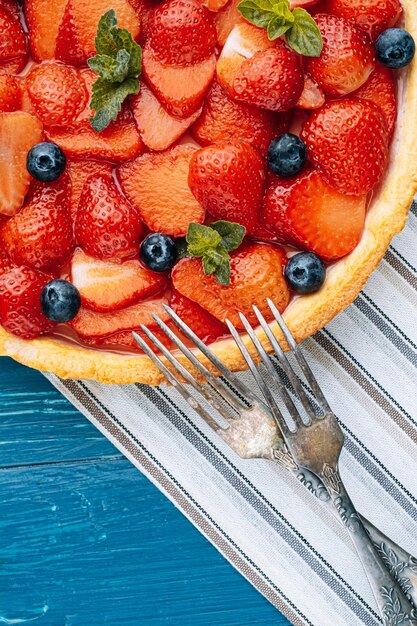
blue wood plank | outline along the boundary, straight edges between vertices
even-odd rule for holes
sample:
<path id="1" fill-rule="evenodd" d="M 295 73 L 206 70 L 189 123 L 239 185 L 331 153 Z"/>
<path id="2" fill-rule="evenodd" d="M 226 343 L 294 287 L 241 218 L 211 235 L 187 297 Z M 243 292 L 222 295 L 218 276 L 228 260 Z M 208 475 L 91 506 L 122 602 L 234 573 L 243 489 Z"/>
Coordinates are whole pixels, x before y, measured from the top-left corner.
<path id="1" fill-rule="evenodd" d="M 156 488 L 125 459 L 58 394 L 41 375 L 4 359 L 0 359 L 0 460 L 4 467 L 0 471 L 0 624 L 12 625 L 30 622 L 44 626 L 247 626 L 288 626 L 289 622 L 241 577 Z"/>

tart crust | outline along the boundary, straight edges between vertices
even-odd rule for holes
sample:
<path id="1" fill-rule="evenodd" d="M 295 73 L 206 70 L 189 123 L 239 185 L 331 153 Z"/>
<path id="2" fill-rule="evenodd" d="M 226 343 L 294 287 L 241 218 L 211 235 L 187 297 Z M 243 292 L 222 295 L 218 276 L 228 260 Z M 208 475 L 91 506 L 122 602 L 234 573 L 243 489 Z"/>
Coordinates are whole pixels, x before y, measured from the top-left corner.
<path id="1" fill-rule="evenodd" d="M 380 190 L 374 195 L 361 241 L 352 253 L 329 268 L 324 286 L 316 294 L 296 298 L 285 311 L 284 318 L 297 341 L 301 341 L 320 329 L 354 300 L 382 258 L 394 235 L 400 232 L 405 224 L 410 206 L 417 189 L 417 57 L 400 75 L 398 96 L 399 110 L 395 134 L 392 144 L 390 164 Z M 42 337 L 31 341 L 20 339 L 0 328 L 0 356 L 7 356 L 36 369 L 52 372 L 63 378 L 88 379 L 111 384 L 142 383 L 152 385 L 159 384 L 165 379 L 149 358 L 140 355 L 117 353 L 95 350 L 57 340 L 51 337 Z M 229 368 L 236 372 L 247 368 L 233 339 L 223 339 L 209 346 Z M 415 0 L 402 0 L 405 13 L 404 26 L 417 42 L 417 4 Z M 267 348 L 268 343 L 262 330 L 258 330 L 257 334 Z M 275 323 L 270 326 L 279 338 L 280 332 Z M 251 344 L 248 336 L 242 336 L 245 343 L 249 348 Z"/>

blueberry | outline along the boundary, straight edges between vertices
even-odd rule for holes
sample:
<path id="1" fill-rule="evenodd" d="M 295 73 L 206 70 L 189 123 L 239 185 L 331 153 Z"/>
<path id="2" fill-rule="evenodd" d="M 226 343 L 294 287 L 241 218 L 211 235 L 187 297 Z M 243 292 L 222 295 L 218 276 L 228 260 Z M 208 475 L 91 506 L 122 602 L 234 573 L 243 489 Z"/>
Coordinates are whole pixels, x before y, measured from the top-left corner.
<path id="1" fill-rule="evenodd" d="M 47 318 L 55 322 L 67 322 L 73 319 L 77 314 L 81 305 L 81 301 L 79 291 L 74 285 L 67 281 L 62 279 L 54 279 L 46 284 L 41 293 L 41 307 L 44 314 Z"/>
<path id="2" fill-rule="evenodd" d="M 57 180 L 64 170 L 66 165 L 66 158 L 64 153 L 59 146 L 51 142 L 41 142 L 32 147 L 27 156 L 27 168 L 30 174 L 36 179 L 42 182 L 51 182 Z"/>
<path id="3" fill-rule="evenodd" d="M 173 266 L 177 258 L 177 250 L 174 240 L 170 236 L 160 233 L 153 233 L 146 236 L 141 245 L 140 250 L 140 258 L 143 264 L 152 271 L 159 272 L 163 272 L 171 269 Z"/>
<path id="4" fill-rule="evenodd" d="M 269 146 L 267 157 L 270 169 L 276 174 L 283 177 L 289 177 L 297 174 L 301 171 L 305 164 L 307 155 L 307 151 L 305 143 L 296 135 L 289 133 L 285 133 L 272 140 Z"/>
<path id="5" fill-rule="evenodd" d="M 412 60 L 415 54 L 415 43 L 413 37 L 405 30 L 401 28 L 391 28 L 382 32 L 378 38 L 375 45 L 377 59 L 384 65 L 393 69 L 399 69 L 409 64 Z"/>
<path id="6" fill-rule="evenodd" d="M 291 289 L 299 294 L 303 295 L 313 293 L 320 289 L 325 279 L 326 269 L 320 258 L 315 254 L 311 252 L 300 252 L 290 258 L 285 268 L 285 277 Z"/>

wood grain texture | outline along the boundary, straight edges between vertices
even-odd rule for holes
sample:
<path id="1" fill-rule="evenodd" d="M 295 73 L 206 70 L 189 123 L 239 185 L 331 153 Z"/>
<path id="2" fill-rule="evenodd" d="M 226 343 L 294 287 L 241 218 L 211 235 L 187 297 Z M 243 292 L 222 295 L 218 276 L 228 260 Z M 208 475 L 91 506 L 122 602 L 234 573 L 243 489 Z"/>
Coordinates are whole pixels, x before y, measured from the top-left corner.
<path id="1" fill-rule="evenodd" d="M 244 580 L 150 482 L 144 477 L 38 373 L 3 358 L 0 362 L 0 625 L 31 624 L 42 626 L 265 626 L 288 626 L 289 622 Z"/>

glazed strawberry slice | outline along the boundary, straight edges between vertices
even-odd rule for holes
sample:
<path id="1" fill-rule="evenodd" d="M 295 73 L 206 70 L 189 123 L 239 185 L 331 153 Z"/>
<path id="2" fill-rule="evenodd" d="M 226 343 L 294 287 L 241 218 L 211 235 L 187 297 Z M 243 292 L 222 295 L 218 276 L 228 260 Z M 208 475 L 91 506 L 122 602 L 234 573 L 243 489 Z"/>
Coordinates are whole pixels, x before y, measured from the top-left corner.
<path id="1" fill-rule="evenodd" d="M 20 7 L 17 1 L 18 0 L 1 0 L 0 2 L 0 6 L 3 8 L 7 9 L 16 19 L 20 20 Z"/>
<path id="2" fill-rule="evenodd" d="M 28 94 L 37 117 L 47 126 L 67 126 L 73 123 L 86 106 L 88 95 L 86 86 L 82 75 L 74 68 L 60 63 L 46 62 L 34 68 L 26 78 L 26 83 Z"/>
<path id="3" fill-rule="evenodd" d="M 188 181 L 191 191 L 202 206 L 213 218 L 239 223 L 249 230 L 254 226 L 257 220 L 264 189 L 265 173 L 263 160 L 259 153 L 249 144 L 241 142 L 228 143 L 224 142 L 197 150 L 192 156 L 190 163 L 190 171 Z"/>
<path id="4" fill-rule="evenodd" d="M 20 109 L 22 102 L 22 90 L 21 85 L 17 78 L 7 75 L 0 75 L 0 112 L 12 112 Z"/>
<path id="5" fill-rule="evenodd" d="M 71 256 L 74 247 L 72 222 L 69 213 L 67 199 L 67 185 L 62 178 L 55 183 L 47 185 L 41 183 L 35 184 L 29 195 L 29 201 L 21 211 L 7 221 L 0 231 L 0 239 L 2 244 L 12 260 L 18 265 L 26 265 L 39 270 L 56 271 L 66 263 Z"/>
<path id="6" fill-rule="evenodd" d="M 43 139 L 41 122 L 29 113 L 17 112 L 0 113 L 0 214 L 13 216 L 21 207 L 30 184 L 31 178 L 26 167 L 26 161 L 29 150 Z"/>
<path id="7" fill-rule="evenodd" d="M 123 165 L 119 168 L 119 177 L 122 188 L 127 198 L 138 211 L 142 219 L 150 230 L 178 237 L 186 235 L 189 222 L 203 223 L 205 212 L 193 195 L 188 184 L 188 179 L 190 160 L 196 148 L 186 145 L 181 145 L 159 154 L 146 154 L 131 162 Z"/>
<path id="8" fill-rule="evenodd" d="M 78 209 L 79 202 L 83 187 L 89 177 L 102 175 L 111 176 L 112 172 L 112 165 L 104 161 L 98 161 L 90 160 L 82 161 L 70 160 L 72 161 L 67 161 L 66 170 L 69 180 L 69 200 L 70 212 L 72 220 L 75 221 L 76 216 Z"/>
<path id="9" fill-rule="evenodd" d="M 216 13 L 220 11 L 228 4 L 229 0 L 204 0 L 200 3 L 204 6 L 210 11 Z"/>
<path id="10" fill-rule="evenodd" d="M 223 323 L 228 319 L 239 328 L 243 327 L 238 315 L 239 311 L 245 313 L 252 324 L 259 325 L 251 306 L 256 305 L 269 321 L 272 315 L 265 299 L 270 298 L 281 312 L 285 309 L 289 301 L 289 292 L 283 274 L 285 255 L 281 248 L 267 244 L 253 243 L 245 246 L 231 254 L 231 276 L 230 285 L 226 286 L 219 284 L 214 275 L 207 276 L 204 272 L 201 260 L 194 258 L 185 258 L 179 261 L 173 270 L 172 277 L 174 288 L 184 295 L 198 304 Z"/>
<path id="11" fill-rule="evenodd" d="M 394 130 L 397 117 L 397 112 L 396 93 L 392 70 L 377 63 L 374 71 L 366 83 L 354 94 L 355 96 L 372 102 L 379 106 L 383 114 L 388 131 L 390 137 Z"/>
<path id="12" fill-rule="evenodd" d="M 0 67 L 2 73 L 10 74 L 15 72 L 19 72 L 25 65 L 28 49 L 27 39 L 19 16 L 17 16 L 5 5 L 0 5 Z"/>
<path id="13" fill-rule="evenodd" d="M 299 99 L 296 105 L 298 109 L 314 110 L 319 108 L 325 104 L 325 96 L 323 92 L 314 80 L 307 74 L 305 74 L 304 79 L 304 85 L 303 90 Z"/>
<path id="14" fill-rule="evenodd" d="M 69 323 L 82 340 L 105 338 L 107 339 L 113 336 L 117 333 L 139 329 L 142 324 L 151 327 L 156 325 L 152 315 L 157 314 L 162 320 L 167 321 L 169 318 L 162 304 L 167 301 L 160 297 L 149 299 L 116 311 L 106 312 L 98 312 L 82 307 L 77 316 Z"/>
<path id="15" fill-rule="evenodd" d="M 23 266 L 12 269 L 0 276 L 0 324 L 9 332 L 23 339 L 33 339 L 52 330 L 55 324 L 45 317 L 41 311 L 40 296 L 43 287 L 51 280 L 50 276 L 33 269 Z"/>
<path id="16" fill-rule="evenodd" d="M 363 232 L 366 206 L 366 195 L 358 196 L 346 195 L 338 192 L 325 182 L 321 175 L 316 170 L 308 170 L 296 178 L 282 179 L 276 176 L 271 177 L 265 196 L 264 203 L 261 211 L 260 224 L 274 233 L 279 242 L 316 252 L 324 261 L 333 261 L 350 253 L 357 245 Z"/>
<path id="17" fill-rule="evenodd" d="M 55 49 L 59 26 L 65 11 L 67 0 L 26 0 L 24 4 L 25 15 L 29 33 L 31 54 L 34 60 L 39 62 L 45 60 L 53 59 L 55 55 Z"/>
<path id="18" fill-rule="evenodd" d="M 80 291 L 83 306 L 90 309 L 101 312 L 117 310 L 164 290 L 167 284 L 167 275 L 153 272 L 146 268 L 136 259 L 121 263 L 100 260 L 87 255 L 82 249 L 77 249 L 72 258 L 70 268 L 71 281 Z"/>
<path id="19" fill-rule="evenodd" d="M 309 159 L 321 172 L 326 181 L 339 191 L 346 194 L 362 195 L 368 193 L 382 178 L 388 159 L 388 132 L 381 109 L 371 102 L 357 98 L 351 98 L 330 102 L 312 114 L 303 127 L 301 135 L 307 146 Z"/>
<path id="20" fill-rule="evenodd" d="M 64 14 L 60 23 L 56 39 L 55 48 L 55 58 L 65 63 L 77 67 L 83 64 L 86 60 L 84 51 L 81 46 L 79 34 L 75 21 L 74 14 L 74 0 L 69 0 L 66 5 Z"/>
<path id="21" fill-rule="evenodd" d="M 365 83 L 375 67 L 375 54 L 374 49 L 368 37 L 363 31 L 350 21 L 333 15 L 320 14 L 315 17 L 316 23 L 320 30 L 323 40 L 323 49 L 320 57 L 307 57 L 306 62 L 306 70 L 317 84 L 327 95 L 335 97 L 346 95 L 356 90 Z"/>
<path id="22" fill-rule="evenodd" d="M 103 259 L 124 259 L 137 254 L 139 250 L 139 243 L 143 233 L 143 225 L 137 212 L 121 194 L 110 176 L 102 175 L 93 175 L 87 179 L 82 191 L 74 227 L 75 237 L 77 241 L 88 254 Z"/>
<path id="23" fill-rule="evenodd" d="M 229 0 L 222 10 L 217 13 L 215 17 L 215 22 L 217 34 L 217 40 L 219 45 L 223 47 L 229 35 L 235 26 L 241 23 L 246 23 L 242 15 L 237 8 L 241 0 Z"/>
<path id="24" fill-rule="evenodd" d="M 367 32 L 373 42 L 378 37 L 381 32 L 396 25 L 402 14 L 402 7 L 399 0 L 327 0 L 325 7 L 328 12 L 348 20 L 351 20 Z"/>
<path id="25" fill-rule="evenodd" d="M 5 250 L 1 246 L 0 251 L 0 275 L 5 274 L 3 273 L 7 272 L 14 267 L 14 264 L 9 257 Z"/>
<path id="26" fill-rule="evenodd" d="M 247 24 L 240 24 L 233 29 L 227 40 L 217 63 L 217 75 L 219 83 L 225 88 L 229 96 L 244 103 L 275 111 L 285 111 L 295 106 L 302 92 L 304 84 L 304 76 L 299 56 L 280 39 L 272 43 L 268 38 L 266 31 Z"/>
<path id="27" fill-rule="evenodd" d="M 192 134 L 199 143 L 204 146 L 223 141 L 243 141 L 252 145 L 265 155 L 269 145 L 274 137 L 288 131 L 291 117 L 287 112 L 275 114 L 272 112 L 238 102 L 229 98 L 223 88 L 216 81 L 212 86 L 206 97 L 202 113 L 192 128 Z"/>
<path id="28" fill-rule="evenodd" d="M 205 94 L 213 80 L 216 64 L 215 56 L 213 55 L 198 63 L 191 65 L 182 66 L 164 64 L 160 62 L 155 54 L 149 46 L 145 45 L 143 52 L 143 73 L 152 89 L 168 113 L 182 119 L 190 116 L 196 112 L 202 104 Z"/>
<path id="29" fill-rule="evenodd" d="M 85 335 L 82 339 L 83 343 L 90 346 L 98 346 L 105 349 L 106 348 L 119 350 L 124 348 L 135 352 L 143 354 L 143 350 L 139 347 L 132 334 L 132 330 L 145 340 L 155 353 L 159 352 L 154 345 L 150 343 L 145 334 L 139 327 L 134 329 L 124 330 L 113 334 L 109 336 L 99 337 L 87 337 Z M 164 346 L 171 350 L 177 349 L 174 344 L 160 328 L 156 326 L 152 326 L 151 331 Z M 189 342 L 186 337 L 177 332 L 185 343 Z M 175 328 L 175 325 L 168 320 L 166 322 L 169 327 Z M 148 328 L 151 325 L 147 324 Z M 154 324 L 156 323 L 152 320 Z"/>
<path id="30" fill-rule="evenodd" d="M 216 42 L 216 31 L 212 14 L 204 7 L 194 0 L 170 0 L 157 6 L 153 13 L 148 29 L 148 43 L 153 52 L 160 63 L 171 65 L 194 65 L 207 59 L 214 54 Z"/>
<path id="31" fill-rule="evenodd" d="M 179 316 L 186 325 L 201 339 L 207 344 L 219 338 L 228 334 L 228 330 L 226 326 L 220 322 L 198 304 L 194 302 L 174 289 L 171 296 L 170 306 Z"/>
<path id="32" fill-rule="evenodd" d="M 151 150 L 162 151 L 168 148 L 185 133 L 188 128 L 195 122 L 201 113 L 201 109 L 197 110 L 194 114 L 187 118 L 181 119 L 172 116 L 165 110 L 150 89 L 143 83 L 139 94 L 132 100 L 131 105 L 137 128 L 144 144 Z"/>

